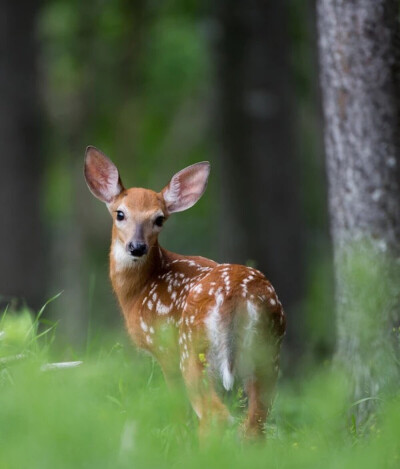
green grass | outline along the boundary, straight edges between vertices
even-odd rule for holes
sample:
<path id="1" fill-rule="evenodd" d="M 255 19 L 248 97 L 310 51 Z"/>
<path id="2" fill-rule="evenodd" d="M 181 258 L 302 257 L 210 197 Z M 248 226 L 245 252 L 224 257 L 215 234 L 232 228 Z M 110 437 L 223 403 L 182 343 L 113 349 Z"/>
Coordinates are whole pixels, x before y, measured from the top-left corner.
<path id="1" fill-rule="evenodd" d="M 168 393 L 159 369 L 149 356 L 135 350 L 121 332 L 118 344 L 115 337 L 104 338 L 103 345 L 82 356 L 57 351 L 53 330 L 39 336 L 39 321 L 33 321 L 26 310 L 16 315 L 6 314 L 0 321 L 0 468 L 129 468 L 208 468 L 212 467 L 247 468 L 396 468 L 400 466 L 400 397 L 382 398 L 376 414 L 361 428 L 357 428 L 351 412 L 358 403 L 351 404 L 347 400 L 346 381 L 328 365 L 323 369 L 309 371 L 300 379 L 288 382 L 282 379 L 267 428 L 267 441 L 260 443 L 245 443 L 238 439 L 235 426 L 224 434 L 201 445 L 197 441 L 197 421 L 184 395 Z M 83 365 L 74 368 L 43 371 L 43 364 L 59 360 L 83 360 Z"/>

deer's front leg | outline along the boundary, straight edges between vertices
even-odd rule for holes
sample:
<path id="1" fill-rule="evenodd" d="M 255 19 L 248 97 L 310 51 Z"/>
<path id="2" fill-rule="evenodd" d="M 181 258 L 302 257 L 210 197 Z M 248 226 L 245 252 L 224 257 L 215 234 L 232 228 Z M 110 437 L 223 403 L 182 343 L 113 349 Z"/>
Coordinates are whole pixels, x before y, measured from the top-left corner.
<path id="1" fill-rule="evenodd" d="M 165 341 L 164 339 L 161 343 L 164 345 L 159 346 L 157 352 L 154 356 L 159 364 L 163 373 L 165 381 L 168 387 L 171 392 L 175 392 L 182 387 L 182 377 L 179 366 L 179 349 L 172 340 Z"/>

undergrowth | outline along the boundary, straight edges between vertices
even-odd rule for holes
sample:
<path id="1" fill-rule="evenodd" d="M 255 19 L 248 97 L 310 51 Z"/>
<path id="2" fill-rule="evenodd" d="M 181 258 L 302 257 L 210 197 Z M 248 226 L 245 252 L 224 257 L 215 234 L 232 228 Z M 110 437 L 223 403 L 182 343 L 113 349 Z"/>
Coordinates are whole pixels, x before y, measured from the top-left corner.
<path id="1" fill-rule="evenodd" d="M 4 313 L 0 321 L 0 468 L 126 468 L 161 468 L 165 467 L 184 468 L 227 467 L 266 468 L 396 468 L 400 466 L 400 395 L 380 398 L 374 415 L 359 428 L 355 422 L 353 411 L 359 403 L 348 402 L 346 380 L 329 366 L 307 372 L 301 380 L 289 381 L 281 380 L 266 431 L 266 441 L 255 443 L 243 442 L 237 435 L 237 425 L 200 445 L 197 438 L 197 420 L 184 394 L 168 392 L 158 366 L 149 356 L 137 351 L 124 339 L 106 338 L 101 346 L 92 347 L 81 357 L 69 351 L 67 356 L 54 351 L 54 326 L 41 318 L 42 310 L 34 320 L 28 310 L 16 314 Z M 245 399 L 240 388 L 231 400 L 236 411 L 243 406 Z"/>

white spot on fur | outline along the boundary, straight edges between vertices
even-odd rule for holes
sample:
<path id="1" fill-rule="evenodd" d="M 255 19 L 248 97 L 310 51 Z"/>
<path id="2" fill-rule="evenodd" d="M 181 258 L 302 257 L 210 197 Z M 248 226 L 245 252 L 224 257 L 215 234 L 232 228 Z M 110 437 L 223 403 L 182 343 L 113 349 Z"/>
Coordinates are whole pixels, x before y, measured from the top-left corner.
<path id="1" fill-rule="evenodd" d="M 249 316 L 252 322 L 256 322 L 258 319 L 258 312 L 254 304 L 249 301 L 247 303 L 247 308 Z"/>
<path id="2" fill-rule="evenodd" d="M 230 350 L 229 351 L 230 341 L 229 332 L 222 322 L 220 312 L 220 308 L 224 300 L 222 293 L 218 293 L 216 297 L 216 303 L 209 313 L 205 320 L 211 344 L 212 355 L 216 363 L 216 367 L 219 371 L 221 375 L 223 385 L 226 390 L 232 390 L 234 379 L 231 369 L 231 363 L 229 362 Z"/>
<path id="3" fill-rule="evenodd" d="M 147 325 L 141 317 L 140 319 L 140 323 L 141 329 L 145 332 L 149 331 L 148 330 L 148 326 Z"/>
<path id="4" fill-rule="evenodd" d="M 168 314 L 171 310 L 172 309 L 172 305 L 168 306 L 162 303 L 159 299 L 156 306 L 156 310 L 159 315 L 164 315 Z"/>

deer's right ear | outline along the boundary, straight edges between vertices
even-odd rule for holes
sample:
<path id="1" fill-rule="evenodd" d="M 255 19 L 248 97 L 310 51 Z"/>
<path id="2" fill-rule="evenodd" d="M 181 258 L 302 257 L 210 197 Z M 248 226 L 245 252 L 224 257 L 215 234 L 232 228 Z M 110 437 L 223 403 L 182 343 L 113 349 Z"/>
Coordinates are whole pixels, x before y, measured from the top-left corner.
<path id="1" fill-rule="evenodd" d="M 108 157 L 99 150 L 92 146 L 88 146 L 86 150 L 85 157 L 84 173 L 87 185 L 95 197 L 108 204 L 112 202 L 124 189 L 117 168 Z"/>
<path id="2" fill-rule="evenodd" d="M 161 191 L 169 214 L 185 210 L 193 206 L 200 198 L 206 189 L 208 178 L 210 171 L 210 163 L 205 161 L 205 162 L 196 163 L 182 170 L 173 176 L 169 184 Z"/>

